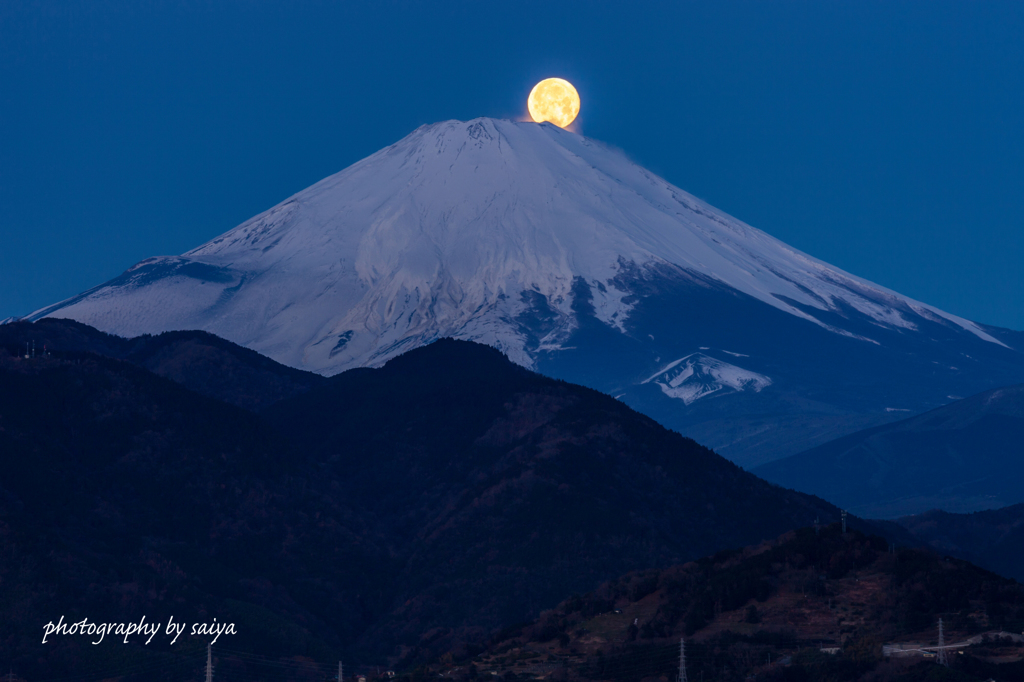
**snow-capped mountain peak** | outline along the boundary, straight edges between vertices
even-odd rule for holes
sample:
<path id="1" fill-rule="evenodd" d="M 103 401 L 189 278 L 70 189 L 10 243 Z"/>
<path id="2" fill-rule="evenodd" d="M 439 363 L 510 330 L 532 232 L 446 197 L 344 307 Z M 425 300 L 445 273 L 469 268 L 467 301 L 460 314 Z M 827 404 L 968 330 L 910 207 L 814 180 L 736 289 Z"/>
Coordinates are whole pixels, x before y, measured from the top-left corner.
<path id="1" fill-rule="evenodd" d="M 893 404 L 928 407 L 949 394 L 967 394 L 1024 378 L 1016 337 L 964 320 L 841 271 L 723 213 L 638 166 L 618 150 L 552 125 L 481 118 L 426 126 L 183 255 L 145 259 L 112 281 L 30 315 L 68 317 L 126 336 L 180 329 L 204 329 L 293 366 L 326 374 L 380 364 L 405 351 L 446 336 L 494 345 L 519 364 L 610 392 L 709 445 L 790 454 L 815 433 L 837 434 L 853 412 L 861 429 Z M 748 440 L 741 414 L 730 412 L 727 421 L 687 422 L 738 401 L 756 413 L 750 418 L 759 440 Z M 795 413 L 788 427 L 765 425 L 763 414 Z M 704 346 L 731 349 L 729 362 L 693 350 Z M 681 358 L 672 368 L 659 368 L 659 358 Z"/>
<path id="2" fill-rule="evenodd" d="M 71 316 L 107 330 L 129 335 L 188 327 L 204 328 L 293 365 L 331 374 L 353 366 L 378 364 L 404 350 L 445 335 L 491 343 L 529 367 L 538 348 L 556 349 L 575 326 L 573 285 L 580 279 L 590 287 L 597 318 L 622 331 L 631 311 L 630 293 L 622 283 L 626 271 L 641 275 L 652 268 L 671 267 L 726 286 L 839 333 L 851 333 L 814 315 L 813 310 L 856 309 L 881 326 L 914 329 L 910 313 L 951 322 L 989 341 L 998 342 L 975 325 L 846 274 L 724 214 L 639 167 L 613 148 L 547 124 L 480 119 L 423 126 L 397 143 L 320 182 L 183 256 L 147 259 L 107 285 L 33 314 Z M 547 334 L 533 347 L 514 321 L 529 313 L 535 300 L 543 300 L 552 317 Z"/>

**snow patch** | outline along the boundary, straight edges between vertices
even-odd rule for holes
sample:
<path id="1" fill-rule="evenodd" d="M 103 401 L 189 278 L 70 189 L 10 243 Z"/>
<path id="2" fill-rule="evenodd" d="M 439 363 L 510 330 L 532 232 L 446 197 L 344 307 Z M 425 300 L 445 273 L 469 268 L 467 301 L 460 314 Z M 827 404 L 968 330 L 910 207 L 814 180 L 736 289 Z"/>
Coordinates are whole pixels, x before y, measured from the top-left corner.
<path id="1" fill-rule="evenodd" d="M 610 281 L 599 286 L 591 286 L 592 300 L 596 317 L 607 325 L 615 328 L 624 333 L 626 332 L 624 324 L 634 305 L 622 300 L 631 294 L 620 290 L 613 286 Z"/>
<path id="2" fill-rule="evenodd" d="M 766 376 L 717 359 L 702 353 L 695 353 L 674 361 L 640 383 L 645 384 L 653 382 L 669 397 L 680 399 L 687 405 L 714 393 L 725 390 L 740 392 L 749 390 L 759 392 L 772 384 L 772 380 Z"/>

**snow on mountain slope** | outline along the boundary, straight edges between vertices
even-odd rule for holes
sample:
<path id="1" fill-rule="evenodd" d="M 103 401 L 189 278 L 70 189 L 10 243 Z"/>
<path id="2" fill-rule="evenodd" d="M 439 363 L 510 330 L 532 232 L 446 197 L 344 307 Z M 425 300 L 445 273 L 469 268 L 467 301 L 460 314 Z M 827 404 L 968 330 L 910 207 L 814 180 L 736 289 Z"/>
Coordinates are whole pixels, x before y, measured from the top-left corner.
<path id="1" fill-rule="evenodd" d="M 68 317 L 125 336 L 179 329 L 204 329 L 289 365 L 330 375 L 354 367 L 379 365 L 398 354 L 447 336 L 494 345 L 522 365 L 614 395 L 642 412 L 748 466 L 805 450 L 835 437 L 894 419 L 887 406 L 920 411 L 945 403 L 947 395 L 968 395 L 1006 383 L 1024 382 L 1024 335 L 972 323 L 838 270 L 730 217 L 641 168 L 613 148 L 550 125 L 478 118 L 426 126 L 190 252 L 144 260 L 104 285 L 30 315 Z M 682 359 L 667 371 L 661 358 Z"/>
<path id="2" fill-rule="evenodd" d="M 478 118 L 469 122 L 450 121 L 420 128 L 399 142 L 318 183 L 183 256 L 147 259 L 107 284 L 32 315 L 70 317 L 122 335 L 200 327 L 291 365 L 330 374 L 355 366 L 376 365 L 405 350 L 446 335 L 493 344 L 521 364 L 532 366 L 536 351 L 558 349 L 575 327 L 573 283 L 580 277 L 591 287 L 596 318 L 622 332 L 635 300 L 621 285 L 623 270 L 667 265 L 744 293 L 795 316 L 848 336 L 864 336 L 818 318 L 813 311 L 857 310 L 881 327 L 914 330 L 918 317 L 950 323 L 993 343 L 1000 343 L 976 325 L 842 272 L 726 215 L 641 168 L 607 146 L 550 125 Z M 547 305 L 547 332 L 532 349 L 518 322 L 539 295 Z"/>
<path id="3" fill-rule="evenodd" d="M 758 392 L 771 385 L 772 381 L 769 377 L 742 368 L 701 353 L 696 353 L 672 362 L 641 383 L 645 384 L 653 382 L 669 397 L 680 399 L 687 405 L 703 397 L 728 389 L 738 392 L 746 390 Z"/>

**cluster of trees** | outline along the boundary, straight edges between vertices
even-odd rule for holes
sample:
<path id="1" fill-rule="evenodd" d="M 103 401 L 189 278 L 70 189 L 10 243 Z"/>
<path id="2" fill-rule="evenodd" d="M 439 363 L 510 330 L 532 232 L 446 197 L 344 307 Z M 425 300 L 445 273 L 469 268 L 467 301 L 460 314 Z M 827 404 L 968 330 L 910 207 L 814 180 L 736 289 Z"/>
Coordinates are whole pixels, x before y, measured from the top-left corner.
<path id="1" fill-rule="evenodd" d="M 678 662 L 678 638 L 685 636 L 690 679 L 744 680 L 753 675 L 759 679 L 799 682 L 815 680 L 855 681 L 863 679 L 913 681 L 928 680 L 1020 679 L 1021 664 L 996 665 L 970 655 L 955 657 L 952 670 L 907 659 L 884 660 L 881 643 L 914 632 L 933 638 L 938 617 L 945 618 L 947 638 L 960 637 L 993 628 L 1024 629 L 1024 586 L 966 563 L 917 549 L 892 549 L 886 540 L 854 531 L 843 533 L 838 523 L 818 529 L 802 528 L 771 544 L 740 551 L 724 551 L 697 561 L 663 570 L 636 572 L 606 583 L 590 594 L 573 596 L 532 624 L 518 629 L 515 640 L 496 645 L 507 648 L 529 642 L 559 641 L 563 651 L 585 655 L 583 664 L 567 666 L 567 671 L 581 679 L 620 682 L 675 678 Z M 758 606 L 781 589 L 798 590 L 819 600 L 843 596 L 835 581 L 863 577 L 882 587 L 864 606 L 865 622 L 845 629 L 840 653 L 822 653 L 819 641 L 803 641 L 782 622 L 772 622 Z M 619 640 L 590 653 L 580 642 L 590 621 L 643 599 L 656 593 L 657 611 L 638 626 L 629 625 Z M 728 630 L 704 634 L 700 632 L 720 614 L 742 609 L 744 622 L 764 629 L 739 633 Z"/>

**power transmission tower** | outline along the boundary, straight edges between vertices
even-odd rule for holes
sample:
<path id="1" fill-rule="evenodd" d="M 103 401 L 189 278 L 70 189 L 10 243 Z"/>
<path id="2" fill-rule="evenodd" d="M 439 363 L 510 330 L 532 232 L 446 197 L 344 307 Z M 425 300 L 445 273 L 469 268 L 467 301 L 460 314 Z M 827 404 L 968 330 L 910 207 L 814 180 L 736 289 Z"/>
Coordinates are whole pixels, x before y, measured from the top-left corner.
<path id="1" fill-rule="evenodd" d="M 685 657 L 685 640 L 681 636 L 680 643 L 680 654 L 679 673 L 677 682 L 687 682 L 686 664 Z"/>
<path id="2" fill-rule="evenodd" d="M 940 617 L 938 625 L 939 629 L 937 663 L 944 666 L 948 667 L 948 662 L 947 655 L 944 643 L 943 621 Z"/>
<path id="3" fill-rule="evenodd" d="M 205 682 L 212 682 L 213 680 L 212 648 L 212 644 L 208 644 L 208 654 L 207 658 L 206 671 Z"/>

